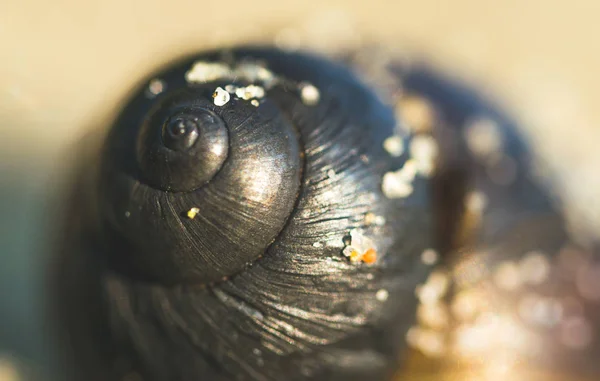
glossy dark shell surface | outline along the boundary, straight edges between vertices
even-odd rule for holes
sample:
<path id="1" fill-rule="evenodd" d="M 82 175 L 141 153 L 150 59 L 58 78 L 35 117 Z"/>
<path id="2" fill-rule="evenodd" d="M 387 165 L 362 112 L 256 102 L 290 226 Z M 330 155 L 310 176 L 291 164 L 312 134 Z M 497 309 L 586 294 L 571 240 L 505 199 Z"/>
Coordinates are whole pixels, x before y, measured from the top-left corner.
<path id="1" fill-rule="evenodd" d="M 381 188 L 385 174 L 402 169 L 410 158 L 410 151 L 394 156 L 384 149 L 384 140 L 396 134 L 399 121 L 390 106 L 350 70 L 351 59 L 341 65 L 305 53 L 287 53 L 272 49 L 236 49 L 202 54 L 173 65 L 151 77 L 162 80 L 164 90 L 150 97 L 144 87 L 133 96 L 109 132 L 99 156 L 90 158 L 89 166 L 98 168 L 97 176 L 82 176 L 67 232 L 69 238 L 63 261 L 64 304 L 71 336 L 79 350 L 77 363 L 89 379 L 116 380 L 128 374 L 138 374 L 144 380 L 384 380 L 390 378 L 397 367 L 406 332 L 414 320 L 417 285 L 424 282 L 431 268 L 420 259 L 424 250 L 452 251 L 459 228 L 465 192 L 473 185 L 487 193 L 490 205 L 474 244 L 518 256 L 534 247 L 554 247 L 566 240 L 561 218 L 530 175 L 528 149 L 513 129 L 512 123 L 472 92 L 419 67 L 405 70 L 392 64 L 390 71 L 402 82 L 403 90 L 424 96 L 436 106 L 440 119 L 434 135 L 440 146 L 439 167 L 434 177 L 417 175 L 407 197 L 388 197 Z M 481 115 L 496 119 L 502 128 L 505 151 L 517 163 L 514 182 L 500 186 L 489 181 L 481 164 L 469 153 L 460 131 L 469 118 Z M 215 104 L 215 90 L 233 84 L 240 87 L 257 84 L 245 78 L 221 78 L 192 84 L 185 77 L 196 62 L 223 63 L 229 67 L 249 62 L 267 69 L 278 81 L 267 86 L 258 103 L 234 96 L 224 105 Z M 376 251 L 376 261 L 351 261 L 343 252 L 358 237 L 366 237 Z M 305 102 L 301 89 L 308 84 L 318 90 L 318 102 Z M 211 157 L 204 148 L 225 142 L 226 149 Z M 93 351 L 76 341 L 94 342 Z M 527 238 L 516 240 L 505 239 L 512 234 Z"/>

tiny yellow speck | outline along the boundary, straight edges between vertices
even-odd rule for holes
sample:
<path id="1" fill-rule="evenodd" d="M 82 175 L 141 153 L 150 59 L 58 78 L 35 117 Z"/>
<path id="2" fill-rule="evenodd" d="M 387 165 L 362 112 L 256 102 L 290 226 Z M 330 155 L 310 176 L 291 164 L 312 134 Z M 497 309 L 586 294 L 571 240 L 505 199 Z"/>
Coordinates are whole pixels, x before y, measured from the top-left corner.
<path id="1" fill-rule="evenodd" d="M 350 256 L 350 260 L 351 262 L 355 262 L 360 261 L 362 256 L 358 251 L 354 250 L 352 250 Z"/>
<path id="2" fill-rule="evenodd" d="M 187 217 L 190 219 L 194 219 L 199 212 L 200 212 L 199 208 L 195 207 L 194 207 L 187 211 Z"/>

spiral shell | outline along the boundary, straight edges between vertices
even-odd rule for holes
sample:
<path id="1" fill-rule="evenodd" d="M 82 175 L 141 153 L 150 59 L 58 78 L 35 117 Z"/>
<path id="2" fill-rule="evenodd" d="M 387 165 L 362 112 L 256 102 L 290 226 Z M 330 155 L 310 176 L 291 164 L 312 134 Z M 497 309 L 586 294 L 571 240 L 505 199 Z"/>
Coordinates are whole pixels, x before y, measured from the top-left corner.
<path id="1" fill-rule="evenodd" d="M 80 224 L 74 236 L 94 237 L 82 242 L 89 293 L 86 301 L 101 300 L 96 316 L 85 318 L 80 336 L 97 337 L 98 348 L 107 348 L 104 357 L 116 366 L 106 368 L 108 380 L 134 371 L 147 380 L 272 380 L 288 375 L 290 379 L 360 379 L 390 375 L 416 300 L 411 286 L 424 279 L 429 267 L 416 260 L 422 251 L 434 245 L 432 205 L 426 190 L 431 177 L 414 174 L 407 180 L 413 191 L 401 197 L 389 197 L 382 185 L 385 175 L 411 166 L 408 155 L 392 156 L 384 149 L 384 141 L 395 134 L 396 121 L 393 112 L 347 69 L 310 55 L 284 53 L 268 49 L 244 49 L 205 54 L 172 66 L 159 74 L 127 104 L 109 132 L 102 149 L 98 174 L 92 181 L 89 200 L 97 205 L 92 224 Z"/>
<path id="2" fill-rule="evenodd" d="M 436 106 L 415 131 L 408 132 L 392 107 L 346 67 L 307 54 L 255 48 L 210 52 L 177 63 L 149 79 L 126 106 L 106 137 L 100 157 L 90 160 L 100 166 L 99 174 L 79 189 L 78 204 L 97 206 L 69 223 L 69 242 L 63 273 L 86 275 L 81 294 L 63 298 L 70 309 L 71 337 L 94 339 L 96 351 L 78 353 L 80 367 L 108 381 L 134 373 L 146 380 L 383 380 L 392 376 L 417 304 L 416 286 L 425 281 L 433 263 L 467 241 L 463 238 L 470 217 L 469 191 L 474 185 L 489 198 L 487 211 L 479 213 L 473 246 L 501 250 L 510 242 L 509 253 L 519 255 L 538 244 L 543 236 L 553 236 L 546 244 L 553 247 L 566 239 L 562 219 L 530 176 L 527 150 L 507 120 L 502 122 L 502 147 L 494 146 L 495 139 L 471 142 L 462 129 L 474 115 L 500 116 L 468 92 L 426 71 L 390 68 L 392 75 L 402 80 L 405 91 L 423 94 Z M 490 180 L 481 158 L 496 150 L 515 163 L 511 181 L 501 185 Z M 67 288 L 79 280 L 72 274 L 63 280 Z M 529 237 L 525 240 L 507 240 L 510 234 Z M 548 223 L 538 230 L 534 227 L 540 219 Z"/>

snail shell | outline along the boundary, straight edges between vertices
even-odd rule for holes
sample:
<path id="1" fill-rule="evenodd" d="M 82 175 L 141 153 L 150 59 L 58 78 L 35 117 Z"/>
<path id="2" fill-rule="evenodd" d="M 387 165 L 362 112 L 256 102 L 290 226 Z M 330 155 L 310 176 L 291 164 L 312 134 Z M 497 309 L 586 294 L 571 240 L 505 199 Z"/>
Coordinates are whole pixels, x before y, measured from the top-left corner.
<path id="1" fill-rule="evenodd" d="M 117 380 L 133 372 L 145 380 L 381 380 L 391 377 L 416 307 L 415 287 L 425 279 L 431 267 L 420 259 L 426 249 L 448 252 L 456 245 L 468 183 L 482 181 L 495 211 L 484 216 L 480 241 L 486 244 L 506 235 L 496 227 L 545 215 L 562 241 L 562 220 L 526 172 L 526 150 L 519 139 L 506 127 L 507 151 L 516 161 L 515 181 L 509 187 L 490 186 L 456 130 L 472 115 L 489 112 L 478 99 L 448 92 L 457 88 L 424 71 L 396 72 L 407 90 L 421 93 L 439 105 L 440 118 L 434 134 L 439 142 L 439 155 L 423 167 L 413 152 L 390 152 L 385 143 L 391 136 L 408 145 L 409 136 L 398 136 L 395 112 L 345 66 L 301 53 L 286 53 L 271 49 L 240 49 L 206 53 L 176 64 L 157 74 L 148 88 L 137 91 L 106 136 L 100 154 L 85 164 L 99 169 L 76 188 L 78 196 L 67 228 L 68 239 L 61 264 L 64 309 L 72 338 L 96 343 L 92 351 L 77 343 L 77 366 L 90 379 Z M 501 212 L 514 210 L 526 211 L 527 217 Z M 526 251 L 524 240 L 514 252 Z"/>

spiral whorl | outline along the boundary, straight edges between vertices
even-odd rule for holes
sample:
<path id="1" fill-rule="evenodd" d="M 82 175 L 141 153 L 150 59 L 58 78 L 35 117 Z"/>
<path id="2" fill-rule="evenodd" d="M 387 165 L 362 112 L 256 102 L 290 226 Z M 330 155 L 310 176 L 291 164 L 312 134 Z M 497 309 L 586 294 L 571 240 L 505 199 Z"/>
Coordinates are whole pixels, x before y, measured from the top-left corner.
<path id="1" fill-rule="evenodd" d="M 429 268 L 417 260 L 424 250 L 435 246 L 429 174 L 417 174 L 416 162 L 406 154 L 392 155 L 383 146 L 387 138 L 403 139 L 394 132 L 397 122 L 393 110 L 384 103 L 348 69 L 312 55 L 265 49 L 241 49 L 203 54 L 162 71 L 128 103 L 110 131 L 103 150 L 96 197 L 101 228 L 90 233 L 96 239 L 88 250 L 103 261 L 98 268 L 98 285 L 108 345 L 118 348 L 114 355 L 124 364 L 117 373 L 134 370 L 149 380 L 280 380 L 283 374 L 288 380 L 363 380 L 367 377 L 380 378 L 391 371 L 416 302 L 412 286 L 423 280 Z M 389 191 L 385 178 L 405 172 L 410 177 Z"/>
<path id="2" fill-rule="evenodd" d="M 242 98 L 235 98 L 221 105 L 216 97 L 222 89 L 218 80 L 205 83 L 190 82 L 179 89 L 175 86 L 151 100 L 142 94 L 126 109 L 109 136 L 105 152 L 105 164 L 102 172 L 100 196 L 106 218 L 109 241 L 126 248 L 121 255 L 111 256 L 111 264 L 118 270 L 139 278 L 167 283 L 208 283 L 220 280 L 237 272 L 262 255 L 283 228 L 295 204 L 299 189 L 303 165 L 297 133 L 288 119 L 268 97 L 262 97 L 260 106 L 256 107 Z M 134 110 L 140 104 L 144 108 L 142 112 Z"/>

